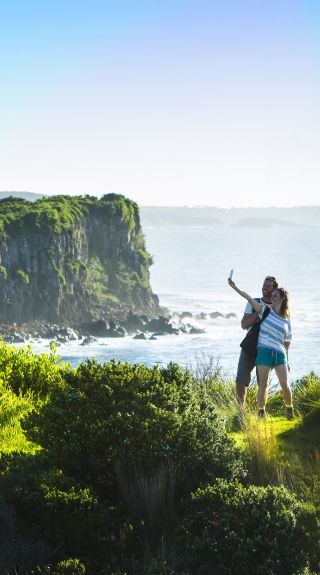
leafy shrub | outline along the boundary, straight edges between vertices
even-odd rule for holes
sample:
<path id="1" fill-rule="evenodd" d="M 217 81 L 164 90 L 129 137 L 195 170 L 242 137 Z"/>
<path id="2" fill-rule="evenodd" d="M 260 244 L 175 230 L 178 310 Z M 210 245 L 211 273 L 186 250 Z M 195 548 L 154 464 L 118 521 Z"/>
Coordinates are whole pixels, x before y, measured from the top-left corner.
<path id="1" fill-rule="evenodd" d="M 6 469 L 2 487 L 30 528 L 41 530 L 46 538 L 63 548 L 64 556 L 86 556 L 93 564 L 96 573 L 100 563 L 126 572 L 132 556 L 137 558 L 147 550 L 147 555 L 155 558 L 165 539 L 170 538 L 184 498 L 194 489 L 218 477 L 233 478 L 243 475 L 241 457 L 228 437 L 222 421 L 209 398 L 205 398 L 191 374 L 175 364 L 170 364 L 165 368 L 109 362 L 103 365 L 89 359 L 74 370 L 61 370 L 65 379 L 64 385 L 55 385 L 41 408 L 30 413 L 23 423 L 27 438 L 40 446 L 41 450 L 35 457 L 11 459 Z"/>
<path id="2" fill-rule="evenodd" d="M 89 359 L 72 372 L 66 372 L 66 388 L 57 387 L 53 390 L 50 401 L 42 409 L 40 413 L 31 414 L 27 425 L 29 438 L 38 443 L 50 454 L 51 461 L 68 474 L 88 481 L 97 488 L 114 485 L 116 465 L 129 470 L 136 466 L 151 474 L 169 460 L 174 467 L 178 480 L 182 478 L 186 487 L 193 489 L 202 483 L 218 477 L 233 477 L 242 472 L 239 456 L 227 434 L 212 402 L 207 398 L 204 402 L 190 373 L 175 364 L 169 364 L 167 368 L 149 368 L 141 364 L 118 363 L 113 360 L 103 365 Z"/>
<path id="3" fill-rule="evenodd" d="M 37 354 L 32 351 L 31 346 L 23 347 L 19 349 L 6 345 L 0 338 L 0 379 L 17 395 L 28 395 L 33 397 L 34 401 L 43 401 L 48 395 L 50 391 L 54 386 L 63 384 L 63 373 L 61 368 L 58 364 L 59 359 L 55 354 L 54 349 L 48 354 Z"/>
<path id="4" fill-rule="evenodd" d="M 283 487 L 244 487 L 239 482 L 228 483 L 224 480 L 218 480 L 215 485 L 197 490 L 193 495 L 188 512 L 181 529 L 185 553 L 189 558 L 192 574 L 227 575 L 237 573 L 237 575 L 291 575 L 308 564 L 308 553 L 311 539 L 315 539 L 318 528 L 314 508 L 304 506 Z"/>

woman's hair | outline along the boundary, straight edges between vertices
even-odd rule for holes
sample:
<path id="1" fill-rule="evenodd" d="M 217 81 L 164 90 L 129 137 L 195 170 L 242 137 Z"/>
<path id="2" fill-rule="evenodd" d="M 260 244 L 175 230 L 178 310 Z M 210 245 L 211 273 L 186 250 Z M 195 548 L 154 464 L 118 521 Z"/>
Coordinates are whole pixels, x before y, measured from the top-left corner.
<path id="1" fill-rule="evenodd" d="M 277 287 L 279 288 L 275 288 L 279 293 L 282 300 L 280 308 L 280 315 L 285 318 L 288 319 L 290 318 L 290 313 L 289 296 L 288 291 L 282 287 Z"/>

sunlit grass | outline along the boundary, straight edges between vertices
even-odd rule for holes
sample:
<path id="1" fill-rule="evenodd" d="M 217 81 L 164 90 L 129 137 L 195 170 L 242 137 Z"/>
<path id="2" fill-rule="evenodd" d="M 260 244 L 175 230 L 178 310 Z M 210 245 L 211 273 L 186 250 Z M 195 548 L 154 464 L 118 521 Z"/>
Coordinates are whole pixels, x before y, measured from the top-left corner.
<path id="1" fill-rule="evenodd" d="M 34 402 L 30 393 L 16 395 L 3 380 L 0 380 L 0 453 L 5 454 L 9 454 L 14 452 L 27 453 L 34 453 L 38 450 L 38 446 L 28 440 L 21 425 L 23 418 L 27 416 L 34 408 Z"/>
<path id="2" fill-rule="evenodd" d="M 29 454 L 34 454 L 41 448 L 35 444 L 27 439 L 21 427 L 21 422 L 17 419 L 11 422 L 0 430 L 0 453 L 5 454 L 10 454 L 14 452 Z"/>

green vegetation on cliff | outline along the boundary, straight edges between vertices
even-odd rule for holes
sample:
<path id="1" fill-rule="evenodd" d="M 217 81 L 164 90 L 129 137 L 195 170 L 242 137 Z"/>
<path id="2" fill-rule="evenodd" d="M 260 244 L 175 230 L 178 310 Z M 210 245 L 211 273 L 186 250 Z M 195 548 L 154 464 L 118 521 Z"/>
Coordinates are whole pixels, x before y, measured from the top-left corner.
<path id="1" fill-rule="evenodd" d="M 214 377 L 197 378 L 174 363 L 164 367 L 109 361 L 103 365 L 88 359 L 73 370 L 67 364 L 59 365 L 54 352 L 37 356 L 28 348 L 17 350 L 0 343 L 0 400 L 1 404 L 0 465 L 0 573 L 71 575 L 183 575 L 315 575 L 320 569 L 320 547 L 318 533 L 320 523 L 319 466 L 304 465 L 309 458 L 318 453 L 315 443 L 309 442 L 309 454 L 297 448 L 319 423 L 320 406 L 311 401 L 302 419 L 292 425 L 285 440 L 280 439 L 280 450 L 260 444 L 259 474 L 255 465 L 259 451 L 244 440 L 240 449 L 227 429 L 231 424 L 222 412 L 227 403 L 232 411 L 231 384 L 224 381 L 217 370 Z M 320 389 L 320 378 L 310 374 L 295 392 L 307 398 L 308 390 Z M 286 473 L 270 474 L 271 467 L 284 463 L 284 453 L 287 465 Z M 254 430 L 256 445 L 266 422 L 256 421 L 260 431 Z M 243 428 L 236 434 L 249 436 L 251 430 Z"/>
<path id="2" fill-rule="evenodd" d="M 4 231 L 16 232 L 27 227 L 31 231 L 47 230 L 48 228 L 56 232 L 67 230 L 75 226 L 77 222 L 91 210 L 93 212 L 102 211 L 106 218 L 115 216 L 119 216 L 123 221 L 129 225 L 129 229 L 134 228 L 135 217 L 138 212 L 138 208 L 137 204 L 121 195 L 113 194 L 107 194 L 99 200 L 95 197 L 91 196 L 65 196 L 61 195 L 57 196 L 42 198 L 34 202 L 28 201 L 21 198 L 14 198 L 10 197 L 0 200 L 0 229 Z"/>

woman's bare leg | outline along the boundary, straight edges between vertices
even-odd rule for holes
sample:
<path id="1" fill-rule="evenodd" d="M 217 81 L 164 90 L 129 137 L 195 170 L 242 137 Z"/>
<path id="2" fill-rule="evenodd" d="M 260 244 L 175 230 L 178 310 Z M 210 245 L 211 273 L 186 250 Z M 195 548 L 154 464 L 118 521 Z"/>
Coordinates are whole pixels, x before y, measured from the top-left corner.
<path id="1" fill-rule="evenodd" d="M 264 409 L 266 405 L 268 397 L 268 382 L 270 370 L 270 367 L 265 365 L 257 365 L 258 382 L 257 403 L 258 409 Z"/>
<path id="2" fill-rule="evenodd" d="M 286 406 L 291 406 L 292 404 L 292 394 L 290 386 L 288 382 L 288 373 L 287 364 L 282 364 L 284 365 L 279 365 L 275 367 L 275 371 L 279 381 L 280 386 L 281 386 L 284 402 Z"/>

